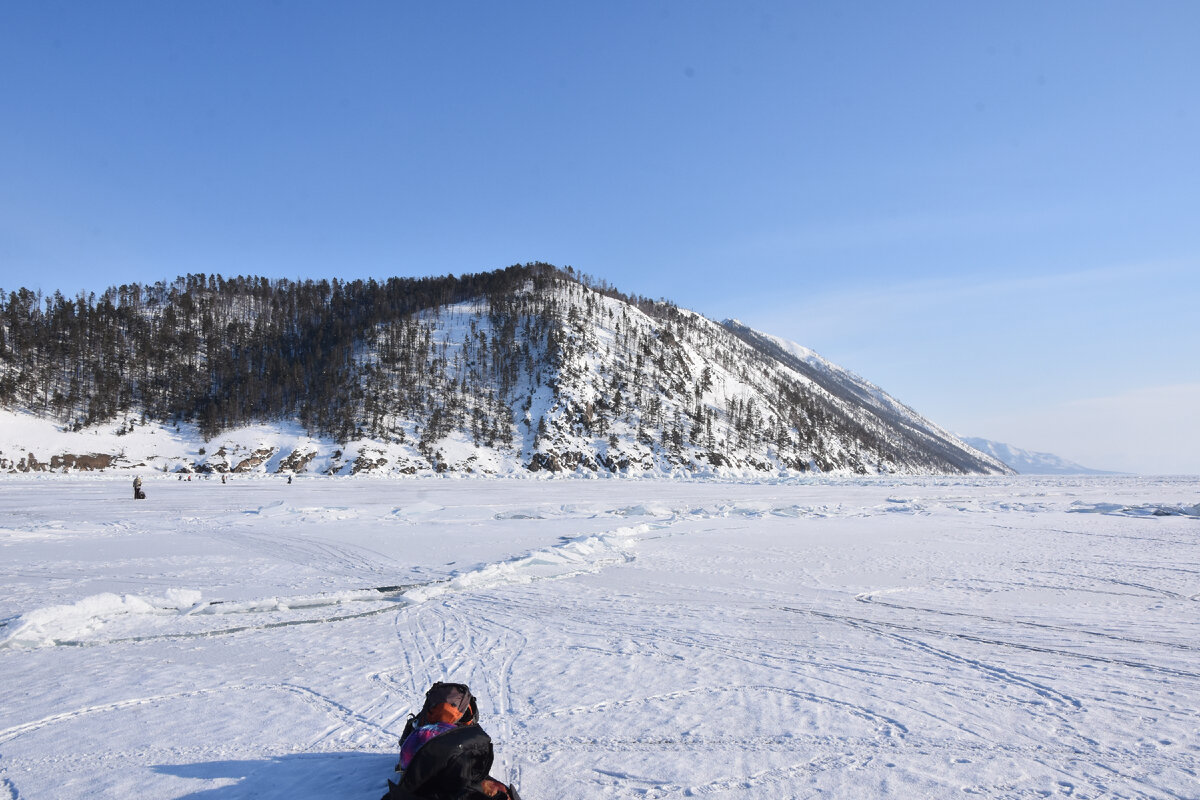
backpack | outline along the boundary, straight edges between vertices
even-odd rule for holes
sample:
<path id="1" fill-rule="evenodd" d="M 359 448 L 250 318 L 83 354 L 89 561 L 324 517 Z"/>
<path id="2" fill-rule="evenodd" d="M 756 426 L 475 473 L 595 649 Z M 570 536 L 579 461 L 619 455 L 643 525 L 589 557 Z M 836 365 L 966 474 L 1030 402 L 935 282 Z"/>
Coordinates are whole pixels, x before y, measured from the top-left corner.
<path id="1" fill-rule="evenodd" d="M 515 789 L 487 776 L 493 762 L 492 740 L 478 725 L 479 718 L 476 699 L 465 684 L 435 682 L 428 691 L 421 710 L 409 717 L 400 741 L 401 750 L 415 730 L 430 725 L 445 728 L 445 732 L 436 734 L 425 743 L 414 741 L 419 749 L 411 758 L 408 771 L 404 771 L 398 762 L 396 769 L 402 776 L 399 783 L 388 780 L 388 792 L 381 800 L 411 800 L 416 797 L 493 798 L 521 800 Z"/>
<path id="2" fill-rule="evenodd" d="M 400 740 L 401 749 L 415 728 L 438 722 L 454 724 L 457 728 L 478 724 L 477 702 L 466 684 L 435 682 L 427 692 L 421 711 L 414 715 L 410 715 Z"/>

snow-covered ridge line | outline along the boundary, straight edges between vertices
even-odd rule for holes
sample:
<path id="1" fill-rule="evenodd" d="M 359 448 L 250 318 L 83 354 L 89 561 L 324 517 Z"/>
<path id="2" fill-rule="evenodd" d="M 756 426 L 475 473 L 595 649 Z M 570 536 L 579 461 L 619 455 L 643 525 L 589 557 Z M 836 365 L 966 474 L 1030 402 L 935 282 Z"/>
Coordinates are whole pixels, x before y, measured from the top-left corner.
<path id="1" fill-rule="evenodd" d="M 1065 475 L 1114 475 L 1119 473 L 1089 468 L 1050 453 L 1031 451 L 998 442 L 976 437 L 967 437 L 962 440 L 979 451 L 986 453 L 1013 468 L 1018 474 Z"/>

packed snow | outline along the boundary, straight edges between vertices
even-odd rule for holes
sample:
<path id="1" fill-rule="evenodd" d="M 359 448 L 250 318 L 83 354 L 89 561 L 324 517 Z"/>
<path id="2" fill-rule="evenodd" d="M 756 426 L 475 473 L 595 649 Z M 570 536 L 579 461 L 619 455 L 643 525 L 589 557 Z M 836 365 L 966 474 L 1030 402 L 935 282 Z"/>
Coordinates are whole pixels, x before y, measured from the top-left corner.
<path id="1" fill-rule="evenodd" d="M 771 480 L 757 483 L 613 480 L 415 479 L 237 476 L 228 480 L 145 475 L 146 500 L 134 502 L 127 477 L 40 475 L 0 478 L 0 798 L 377 799 L 393 774 L 399 733 L 432 681 L 453 680 L 470 684 L 498 754 L 494 774 L 515 783 L 526 798 L 853 798 L 1200 797 L 1200 484 L 1184 478 L 1056 477 Z"/>

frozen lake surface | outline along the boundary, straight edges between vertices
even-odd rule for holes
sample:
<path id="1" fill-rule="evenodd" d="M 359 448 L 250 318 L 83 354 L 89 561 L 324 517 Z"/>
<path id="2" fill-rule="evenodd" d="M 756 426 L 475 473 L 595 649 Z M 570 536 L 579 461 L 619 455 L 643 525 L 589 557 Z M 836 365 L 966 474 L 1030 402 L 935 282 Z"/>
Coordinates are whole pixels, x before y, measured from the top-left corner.
<path id="1" fill-rule="evenodd" d="M 1102 478 L 891 479 L 736 484 L 656 481 L 280 479 L 146 480 L 147 501 L 133 503 L 127 477 L 3 477 L 0 484 L 0 799 L 121 798 L 376 800 L 387 786 L 404 722 L 433 680 L 469 683 L 498 752 L 494 775 L 516 782 L 525 800 L 588 798 L 862 798 L 1200 797 L 1200 487 L 1194 479 Z"/>

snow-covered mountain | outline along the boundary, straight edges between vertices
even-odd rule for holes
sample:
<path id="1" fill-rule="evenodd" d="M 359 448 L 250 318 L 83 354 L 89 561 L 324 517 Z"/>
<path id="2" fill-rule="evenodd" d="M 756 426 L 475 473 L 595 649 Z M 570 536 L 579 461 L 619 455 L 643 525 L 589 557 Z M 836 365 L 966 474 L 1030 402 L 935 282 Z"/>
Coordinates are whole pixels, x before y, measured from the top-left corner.
<path id="1" fill-rule="evenodd" d="M 71 331 L 71 326 L 31 316 L 28 325 L 1 321 L 0 386 L 7 386 L 8 415 L 0 433 L 0 469 L 69 469 L 132 466 L 169 470 L 412 474 L 556 472 L 705 475 L 821 472 L 843 474 L 1003 474 L 1011 471 L 999 460 L 973 449 L 875 386 L 802 347 L 730 321 L 721 324 L 674 305 L 631 297 L 546 265 L 528 265 L 494 273 L 417 285 L 334 284 L 332 289 L 288 282 L 185 280 L 150 291 L 126 287 L 104 313 L 122 322 L 103 336 L 104 343 L 140 335 L 149 344 L 105 355 L 106 373 L 62 341 L 33 355 L 13 342 L 37 344 L 39 324 Z M 56 432 L 27 433 L 54 417 Z"/>
<path id="2" fill-rule="evenodd" d="M 723 325 L 755 348 L 818 385 L 849 408 L 856 408 L 891 428 L 913 445 L 963 467 L 965 471 L 975 471 L 979 468 L 975 459 L 980 453 L 970 453 L 964 458 L 962 441 L 856 374 L 830 362 L 804 346 L 750 329 L 736 320 L 726 320 Z"/>
<path id="3" fill-rule="evenodd" d="M 1019 474 L 1038 475 L 1081 475 L 1088 474 L 1099 475 L 1116 473 L 1088 468 L 1050 453 L 1029 451 L 1006 444 L 976 437 L 964 437 L 962 441 L 979 451 L 987 454 L 1003 462 Z"/>

